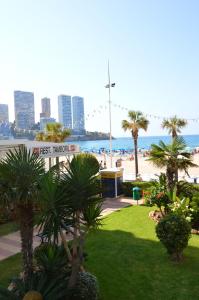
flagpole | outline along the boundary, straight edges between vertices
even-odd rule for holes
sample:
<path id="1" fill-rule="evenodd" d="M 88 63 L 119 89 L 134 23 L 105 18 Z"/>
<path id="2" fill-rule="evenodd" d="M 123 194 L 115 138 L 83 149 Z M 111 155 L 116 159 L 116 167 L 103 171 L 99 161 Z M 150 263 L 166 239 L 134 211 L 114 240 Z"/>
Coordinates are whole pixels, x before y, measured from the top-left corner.
<path id="1" fill-rule="evenodd" d="M 111 168 L 113 167 L 112 158 L 112 126 L 111 105 L 111 89 L 110 76 L 109 61 L 108 59 L 108 80 L 109 96 L 109 132 L 110 130 L 109 137 L 109 142 L 110 158 L 110 162 Z"/>

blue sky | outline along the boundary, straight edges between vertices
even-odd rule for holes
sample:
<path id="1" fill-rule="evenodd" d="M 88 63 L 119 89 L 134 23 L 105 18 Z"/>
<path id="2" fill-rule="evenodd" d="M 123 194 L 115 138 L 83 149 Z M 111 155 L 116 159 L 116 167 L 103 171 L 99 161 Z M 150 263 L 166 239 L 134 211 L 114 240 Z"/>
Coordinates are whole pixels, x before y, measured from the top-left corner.
<path id="1" fill-rule="evenodd" d="M 176 114 L 181 117 L 190 118 L 199 118 L 198 104 L 199 92 L 199 40 L 198 36 L 199 22 L 199 2 L 192 0 L 188 1 L 150 0 L 135 1 L 131 0 L 42 0 L 0 0 L 0 103 L 8 103 L 10 110 L 10 119 L 14 120 L 13 103 L 13 93 L 14 89 L 33 91 L 35 95 L 36 119 L 39 120 L 40 98 L 46 96 L 51 97 L 53 116 L 57 117 L 57 95 L 62 94 L 77 95 L 85 97 L 85 111 L 89 116 L 86 121 L 87 130 L 109 131 L 108 110 L 104 108 L 108 99 L 108 91 L 103 87 L 107 82 L 107 60 L 110 59 L 111 77 L 116 86 L 112 91 L 112 99 L 115 104 L 131 109 L 140 110 L 148 114 L 153 114 L 168 117 Z M 121 129 L 121 120 L 127 118 L 127 112 L 117 107 L 113 107 L 112 112 L 113 134 L 117 136 L 125 135 Z M 160 127 L 160 121 L 151 117 L 148 135 L 160 135 L 165 133 Z M 188 134 L 198 134 L 199 122 L 190 122 L 189 126 L 182 132 Z"/>

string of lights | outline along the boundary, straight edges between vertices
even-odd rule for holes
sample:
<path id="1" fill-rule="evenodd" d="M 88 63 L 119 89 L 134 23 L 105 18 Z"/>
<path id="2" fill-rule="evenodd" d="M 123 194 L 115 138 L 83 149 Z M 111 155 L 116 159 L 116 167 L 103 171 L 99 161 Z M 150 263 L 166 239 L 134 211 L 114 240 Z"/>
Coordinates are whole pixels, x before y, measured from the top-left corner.
<path id="1" fill-rule="evenodd" d="M 108 105 L 104 104 L 99 106 L 92 111 L 85 115 L 85 119 L 86 121 L 92 118 L 96 117 L 97 114 L 100 114 L 104 112 L 104 110 L 106 110 L 108 109 Z M 161 120 L 167 119 L 171 117 L 172 116 L 165 116 L 148 113 L 144 113 L 145 117 L 152 119 Z M 119 104 L 117 104 L 112 101 L 112 107 L 120 109 L 122 111 L 127 111 L 133 110 L 131 109 Z M 197 118 L 182 118 L 184 119 L 188 122 L 192 122 L 199 123 L 199 117 Z"/>

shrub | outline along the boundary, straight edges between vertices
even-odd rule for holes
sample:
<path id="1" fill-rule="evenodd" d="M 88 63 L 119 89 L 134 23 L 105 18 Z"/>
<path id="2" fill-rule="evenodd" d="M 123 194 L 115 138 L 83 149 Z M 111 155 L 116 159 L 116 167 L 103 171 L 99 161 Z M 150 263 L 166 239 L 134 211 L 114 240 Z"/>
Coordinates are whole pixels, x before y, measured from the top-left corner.
<path id="1" fill-rule="evenodd" d="M 40 295 L 46 300 L 53 300 L 51 299 L 61 300 L 66 299 L 67 291 L 67 284 L 68 282 L 66 278 L 62 273 L 53 278 L 48 276 L 46 273 L 37 271 L 32 274 L 30 280 L 26 281 L 22 278 L 14 278 L 12 281 L 12 288 L 10 291 L 6 288 L 0 287 L 0 299 L 5 300 L 21 300 L 26 294 L 27 299 L 36 299 L 31 297 L 31 295 Z"/>
<path id="2" fill-rule="evenodd" d="M 174 214 L 169 214 L 160 220 L 156 227 L 156 232 L 157 236 L 166 248 L 168 253 L 172 259 L 176 261 L 180 261 L 182 258 L 183 250 L 187 247 L 189 238 L 190 238 L 191 228 L 191 227 L 187 220 L 182 216 Z"/>
<path id="3" fill-rule="evenodd" d="M 199 227 L 199 196 L 195 196 L 195 198 L 194 196 L 190 202 L 191 219 L 192 228 L 197 229 L 198 231 Z"/>
<path id="4" fill-rule="evenodd" d="M 140 188 L 142 192 L 149 189 L 153 186 L 153 182 L 152 181 L 146 182 L 148 181 L 135 181 L 131 182 L 123 182 L 122 184 L 123 190 L 123 194 L 128 197 L 132 197 L 132 188 L 134 187 L 138 187 Z"/>
<path id="5" fill-rule="evenodd" d="M 160 210 L 162 214 L 163 215 L 168 213 L 169 211 L 169 205 L 171 202 L 167 194 L 164 190 L 164 189 L 158 186 L 154 186 L 149 197 L 151 205 L 156 205 Z M 163 206 L 163 210 L 162 208 Z"/>
<path id="6" fill-rule="evenodd" d="M 38 268 L 42 271 L 43 271 L 50 277 L 56 276 L 56 274 L 60 274 L 60 272 L 66 273 L 65 272 L 68 261 L 65 250 L 64 250 L 63 246 L 58 246 L 54 244 L 53 244 L 44 243 L 34 249 L 34 257 L 36 261 L 37 265 Z"/>
<path id="7" fill-rule="evenodd" d="M 98 284 L 97 279 L 95 276 L 88 272 L 80 272 L 79 275 L 77 284 L 75 289 L 71 290 L 70 293 L 70 299 L 73 300 L 79 300 L 83 299 L 88 300 L 97 300 L 99 295 L 99 288 Z"/>
<path id="8" fill-rule="evenodd" d="M 199 186 L 195 184 L 189 183 L 186 181 L 179 181 L 177 184 L 177 196 L 181 197 L 185 197 L 191 199 L 195 196 L 199 195 Z"/>

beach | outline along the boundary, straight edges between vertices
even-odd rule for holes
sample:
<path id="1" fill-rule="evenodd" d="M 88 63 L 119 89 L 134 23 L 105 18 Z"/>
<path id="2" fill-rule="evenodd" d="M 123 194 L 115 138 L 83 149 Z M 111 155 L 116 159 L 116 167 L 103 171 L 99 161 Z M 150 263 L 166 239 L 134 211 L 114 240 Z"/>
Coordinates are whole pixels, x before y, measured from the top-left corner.
<path id="1" fill-rule="evenodd" d="M 147 161 L 148 157 L 143 157 L 143 154 L 139 154 L 138 157 L 139 173 L 142 179 L 144 180 L 148 180 L 158 178 L 154 175 L 158 174 L 157 175 L 161 173 L 162 172 L 166 172 L 164 168 L 160 169 L 153 166 L 152 162 Z M 135 179 L 135 160 L 130 160 L 130 155 L 125 156 L 117 155 L 113 155 L 112 164 L 113 167 L 116 167 L 116 161 L 121 158 L 121 166 L 124 170 L 124 180 L 131 180 Z M 179 172 L 179 179 L 185 179 L 188 181 L 193 182 L 194 178 L 198 178 L 198 184 L 199 182 L 199 167 L 192 167 L 189 170 L 190 179 L 185 172 Z M 103 161 L 102 162 L 102 166 L 106 160 L 106 165 L 109 169 L 111 166 L 110 160 L 110 156 L 106 154 L 95 154 L 99 162 Z M 199 166 L 199 153 L 197 153 L 193 155 L 193 163 L 197 164 Z"/>

